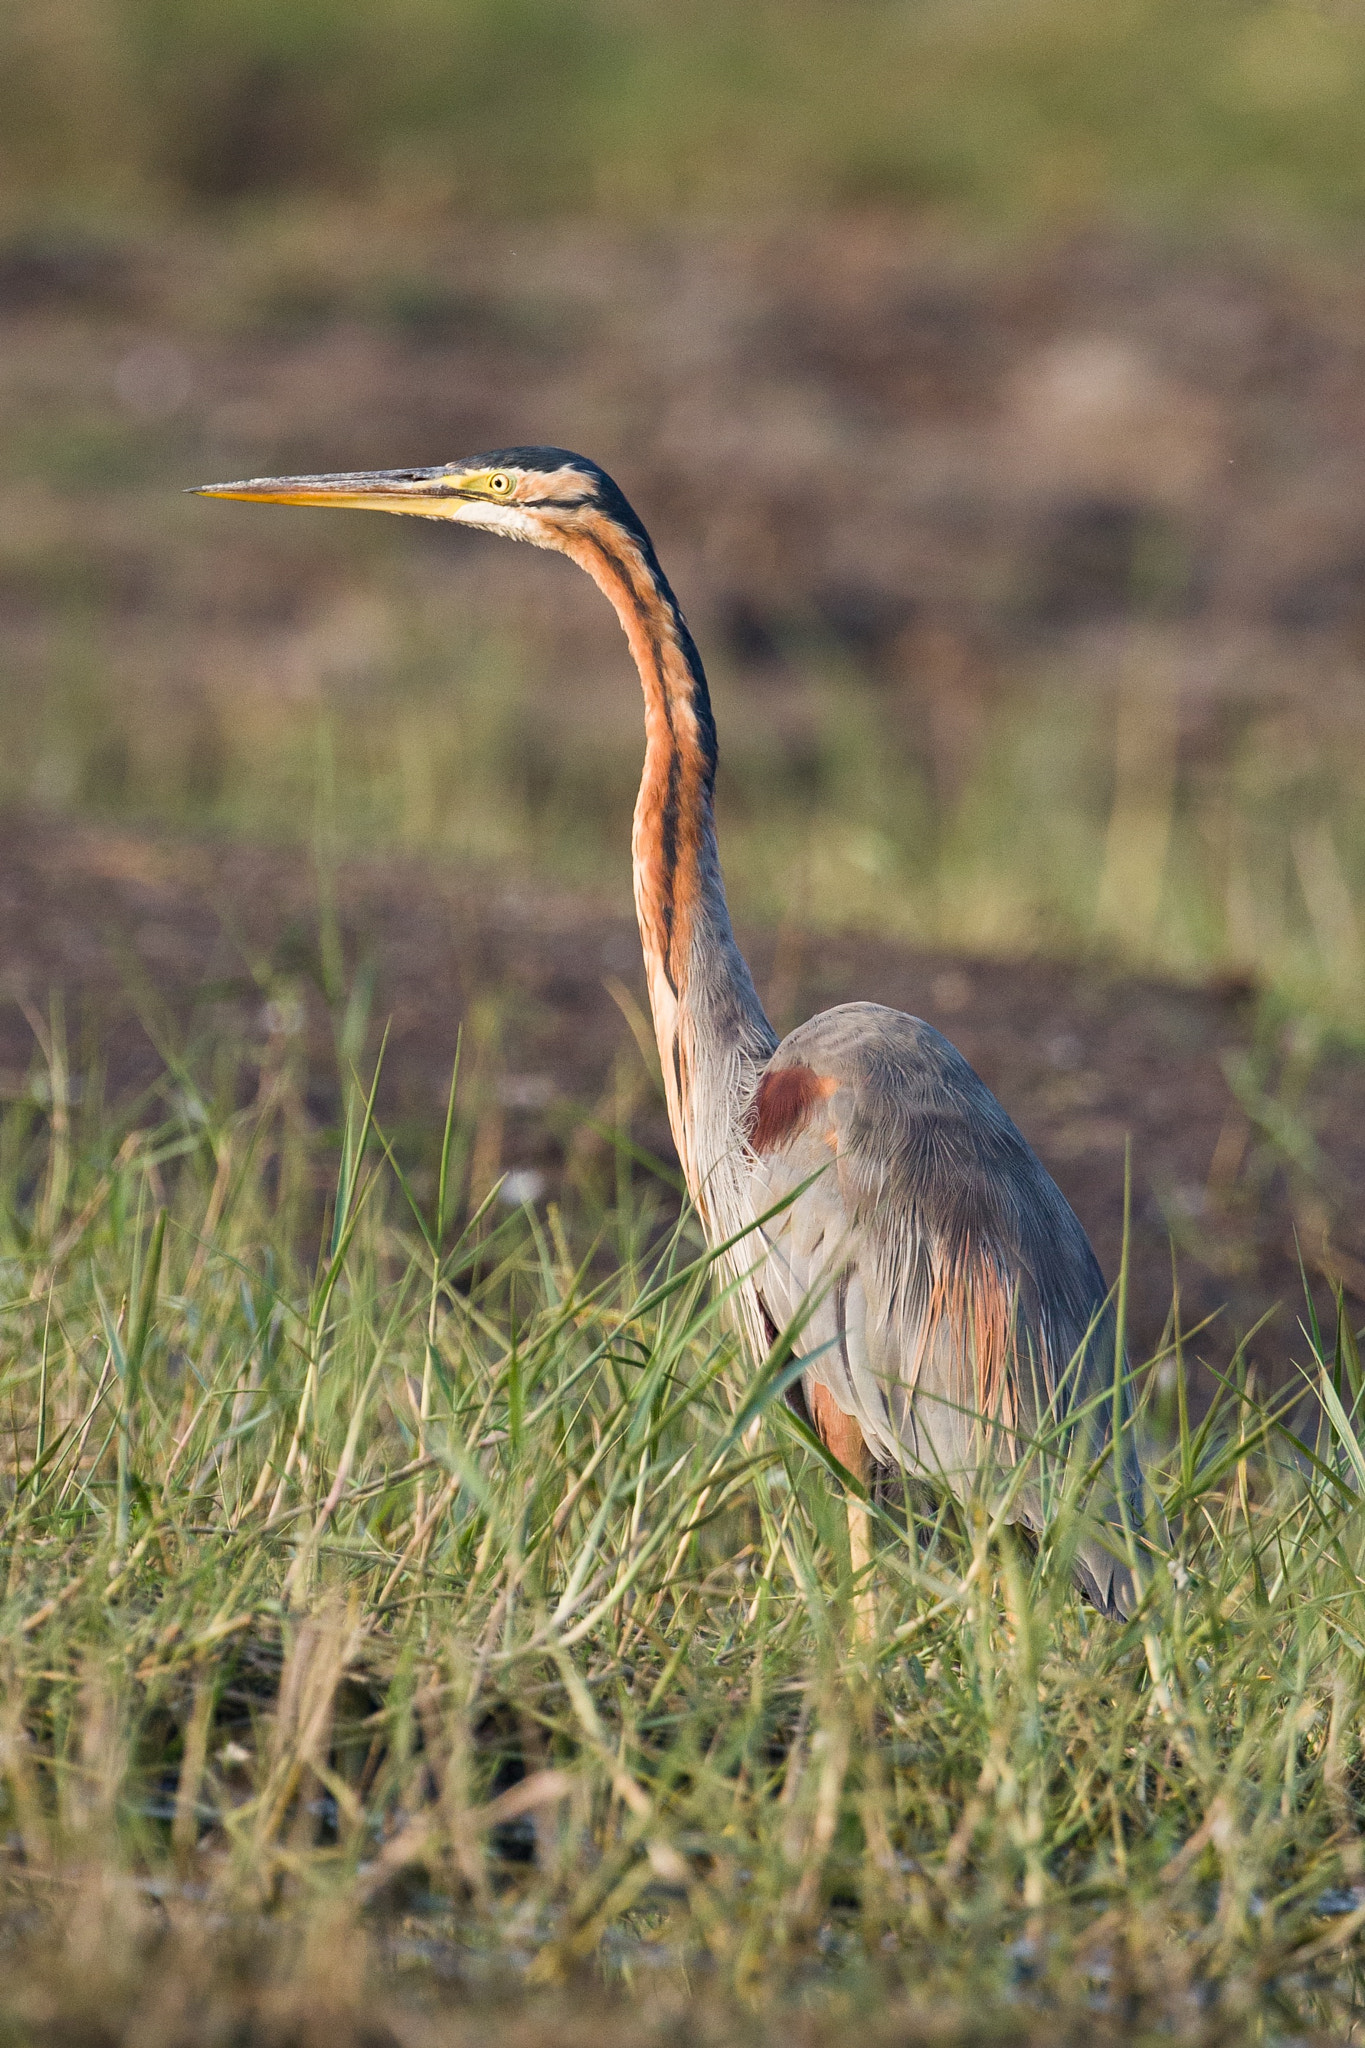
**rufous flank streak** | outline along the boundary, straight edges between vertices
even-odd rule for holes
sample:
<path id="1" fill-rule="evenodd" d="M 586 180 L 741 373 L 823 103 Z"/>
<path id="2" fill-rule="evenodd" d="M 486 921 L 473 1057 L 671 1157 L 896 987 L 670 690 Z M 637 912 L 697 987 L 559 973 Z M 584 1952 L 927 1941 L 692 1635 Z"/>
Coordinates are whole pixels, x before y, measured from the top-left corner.
<path id="1" fill-rule="evenodd" d="M 1013 1431 L 1018 1421 L 1016 1375 L 1011 1369 L 1015 1330 L 1015 1301 L 1008 1284 L 992 1260 L 978 1256 L 969 1245 L 938 1271 L 931 1290 L 926 1327 L 950 1329 L 965 1353 L 962 1363 L 974 1381 L 971 1392 L 980 1415 Z"/>
<path id="2" fill-rule="evenodd" d="M 858 1421 L 841 1410 L 827 1388 L 819 1382 L 808 1382 L 806 1388 L 812 1421 L 826 1447 L 852 1477 L 865 1486 L 872 1472 L 870 1455 Z M 850 1568 L 856 1589 L 854 1599 L 856 1633 L 863 1643 L 875 1640 L 875 1597 L 867 1568 L 872 1560 L 872 1532 L 869 1510 L 864 1500 L 850 1493 L 847 1498 Z"/>
<path id="3" fill-rule="evenodd" d="M 825 1446 L 855 1479 L 866 1483 L 870 1466 L 868 1451 L 859 1422 L 841 1409 L 828 1389 L 820 1382 L 809 1382 L 806 1390 L 812 1423 Z"/>

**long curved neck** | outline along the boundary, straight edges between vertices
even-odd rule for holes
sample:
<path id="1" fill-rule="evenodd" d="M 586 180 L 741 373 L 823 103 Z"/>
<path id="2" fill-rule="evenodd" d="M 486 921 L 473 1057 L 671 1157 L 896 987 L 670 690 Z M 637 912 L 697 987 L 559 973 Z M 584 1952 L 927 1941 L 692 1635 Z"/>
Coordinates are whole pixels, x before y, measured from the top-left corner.
<path id="1" fill-rule="evenodd" d="M 575 530 L 565 550 L 593 577 L 618 612 L 640 675 L 645 700 L 646 754 L 634 816 L 632 843 L 635 899 L 670 1121 L 691 1194 L 715 1236 L 731 1227 L 731 1201 L 718 1186 L 717 1174 L 732 1171 L 742 1143 L 742 1121 L 757 1069 L 777 1043 L 732 932 L 720 869 L 712 808 L 717 752 L 714 721 L 700 656 L 652 548 L 604 516 Z"/>

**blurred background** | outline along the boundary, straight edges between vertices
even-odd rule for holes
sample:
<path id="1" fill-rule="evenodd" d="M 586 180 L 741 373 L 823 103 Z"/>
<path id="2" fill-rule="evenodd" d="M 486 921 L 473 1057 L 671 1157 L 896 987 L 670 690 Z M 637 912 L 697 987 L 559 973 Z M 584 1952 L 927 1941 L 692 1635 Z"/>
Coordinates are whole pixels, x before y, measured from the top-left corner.
<path id="1" fill-rule="evenodd" d="M 980 959 L 1066 958 L 1259 1002 L 1301 1034 L 1273 1050 L 1358 1040 L 1365 983 L 1365 7 L 1326 0 L 508 0 L 9 0 L 0 17 L 0 795 L 13 815 L 127 822 L 282 847 L 327 833 L 341 851 L 428 856 L 497 887 L 571 883 L 612 915 L 628 912 L 627 824 L 642 743 L 636 690 L 613 617 L 569 565 L 418 524 L 196 503 L 183 485 L 254 474 L 432 463 L 513 441 L 580 446 L 613 470 L 651 527 L 708 660 L 720 724 L 722 844 L 739 919 L 779 934 L 772 973 L 783 990 L 783 931 L 862 933 Z M 1317 1140 L 1277 1099 L 1247 1116 L 1307 1173 Z M 1216 1154 L 1160 1212 L 1192 1219 L 1220 1171 Z M 1052 1086 L 1077 1090 L 1071 1026 L 1050 1028 Z M 1207 1142 L 1240 1172 L 1248 1141 L 1213 1108 Z M 937 1016 L 971 1007 L 939 966 Z M 1122 1128 L 1101 1146 L 1109 1180 L 1121 1174 Z M 1267 1100 L 1265 1058 L 1236 1098 Z"/>

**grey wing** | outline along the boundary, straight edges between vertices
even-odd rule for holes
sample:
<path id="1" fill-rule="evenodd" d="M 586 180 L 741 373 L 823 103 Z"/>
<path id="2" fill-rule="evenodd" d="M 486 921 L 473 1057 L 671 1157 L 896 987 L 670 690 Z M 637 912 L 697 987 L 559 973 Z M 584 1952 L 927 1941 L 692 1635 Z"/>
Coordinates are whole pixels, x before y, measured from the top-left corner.
<path id="1" fill-rule="evenodd" d="M 1109 1435 L 1116 1368 L 1115 1323 L 1101 1271 L 1080 1223 L 1022 1135 L 962 1056 L 930 1025 L 879 1006 L 853 1003 L 822 1014 L 783 1040 L 759 1084 L 750 1124 L 754 1213 L 786 1203 L 763 1227 L 763 1247 L 754 1277 L 765 1315 L 779 1329 L 799 1318 L 808 1394 L 820 1384 L 859 1425 L 875 1461 L 962 1497 L 986 1466 L 1004 1468 L 1042 1437 L 1056 1452 L 1033 1463 L 1057 1482 L 1067 1453 L 1093 1460 Z M 1098 1606 L 1126 1608 L 1128 1578 L 1103 1541 L 1081 1545 L 1076 1574 Z M 1019 1494 L 1018 1519 L 1035 1526 L 1045 1517 L 1047 1485 L 1033 1473 Z M 1125 1451 L 1122 1486 L 1134 1525 L 1141 1528 L 1141 1475 L 1131 1448 Z M 1112 1485 L 1105 1517 L 1120 1520 Z"/>

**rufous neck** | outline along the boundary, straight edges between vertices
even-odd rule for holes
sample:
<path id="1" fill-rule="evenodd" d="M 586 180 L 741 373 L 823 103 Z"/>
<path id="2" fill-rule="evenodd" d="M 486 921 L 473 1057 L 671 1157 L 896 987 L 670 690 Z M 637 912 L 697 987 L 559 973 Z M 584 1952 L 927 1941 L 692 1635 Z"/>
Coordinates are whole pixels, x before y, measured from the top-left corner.
<path id="1" fill-rule="evenodd" d="M 644 697 L 647 746 L 632 835 L 635 898 L 654 1022 L 674 1136 L 694 1195 L 705 1168 L 705 1140 L 698 1149 L 697 1089 L 720 1068 L 742 1083 L 746 1067 L 766 1057 L 776 1042 L 733 934 L 721 876 L 713 813 L 717 741 L 707 685 L 697 649 L 654 553 L 605 520 L 602 530 L 576 534 L 568 551 L 593 577 L 617 611 L 639 671 Z"/>

